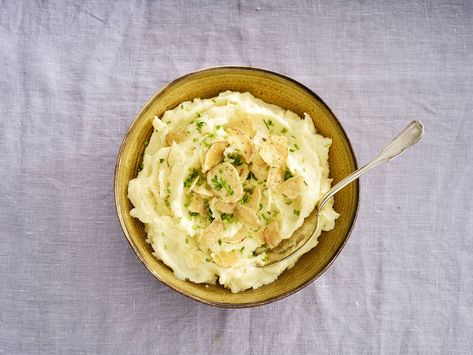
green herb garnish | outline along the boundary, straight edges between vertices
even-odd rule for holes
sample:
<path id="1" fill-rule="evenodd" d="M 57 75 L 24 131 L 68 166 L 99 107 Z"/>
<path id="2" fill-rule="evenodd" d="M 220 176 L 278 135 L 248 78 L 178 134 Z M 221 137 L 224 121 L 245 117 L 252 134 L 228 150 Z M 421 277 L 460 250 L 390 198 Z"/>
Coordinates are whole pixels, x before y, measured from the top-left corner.
<path id="1" fill-rule="evenodd" d="M 294 210 L 293 213 L 294 215 L 299 216 L 300 216 L 300 210 Z"/>
<path id="2" fill-rule="evenodd" d="M 233 161 L 232 164 L 235 166 L 241 166 L 243 163 L 241 155 L 233 153 L 227 157 Z"/>
<path id="3" fill-rule="evenodd" d="M 206 126 L 206 123 L 202 121 L 196 121 L 195 124 L 196 124 L 196 128 L 199 133 L 202 133 L 202 129 L 205 124 Z"/>
<path id="4" fill-rule="evenodd" d="M 193 217 L 197 216 L 200 214 L 196 212 L 189 212 L 189 215 Z"/>
<path id="5" fill-rule="evenodd" d="M 250 194 L 247 192 L 245 192 L 241 200 L 243 203 L 247 203 L 248 202 L 250 198 Z"/>
<path id="6" fill-rule="evenodd" d="M 221 239 L 218 239 L 218 243 L 220 247 L 222 244 L 222 243 Z"/>
<path id="7" fill-rule="evenodd" d="M 269 217 L 264 214 L 261 215 L 261 216 L 265 221 L 268 225 L 269 220 L 270 221 Z"/>
<path id="8" fill-rule="evenodd" d="M 233 214 L 229 213 L 222 213 L 221 216 L 222 221 L 227 221 L 229 223 L 235 222 L 236 220 L 236 219 Z"/>
<path id="9" fill-rule="evenodd" d="M 192 168 L 194 169 L 190 169 L 190 173 L 184 182 L 184 187 L 190 187 L 193 181 L 199 174 L 199 173 L 196 169 Z"/>
<path id="10" fill-rule="evenodd" d="M 164 158 L 160 158 L 159 161 L 161 163 L 163 163 L 165 159 Z"/>
<path id="11" fill-rule="evenodd" d="M 240 250 L 239 250 L 242 255 L 245 248 L 244 245 L 243 248 L 242 246 Z"/>
<path id="12" fill-rule="evenodd" d="M 150 143 L 149 142 L 147 139 L 144 143 L 144 146 L 146 146 Z"/>
<path id="13" fill-rule="evenodd" d="M 212 180 L 212 184 L 213 183 L 216 190 L 219 191 L 223 188 L 226 190 L 228 196 L 229 195 L 233 195 L 234 193 L 233 189 L 229 186 L 226 180 L 221 177 L 219 177 L 216 175 L 215 175 Z"/>
<path id="14" fill-rule="evenodd" d="M 217 175 L 215 175 L 212 179 L 212 183 L 214 184 L 214 188 L 218 191 L 220 191 L 222 189 L 223 185 Z"/>
<path id="15" fill-rule="evenodd" d="M 288 129 L 284 127 L 281 131 L 282 134 L 283 132 L 283 134 L 288 132 Z"/>
<path id="16" fill-rule="evenodd" d="M 294 177 L 293 173 L 287 168 L 286 167 L 284 178 L 284 180 L 287 180 L 293 177 Z"/>

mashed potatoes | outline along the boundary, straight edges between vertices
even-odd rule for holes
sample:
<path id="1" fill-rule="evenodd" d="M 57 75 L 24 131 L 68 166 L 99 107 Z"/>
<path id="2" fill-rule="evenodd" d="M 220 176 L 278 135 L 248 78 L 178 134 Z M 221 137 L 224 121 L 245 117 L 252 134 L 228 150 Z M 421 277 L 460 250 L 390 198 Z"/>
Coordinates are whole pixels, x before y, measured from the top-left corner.
<path id="1" fill-rule="evenodd" d="M 317 201 L 330 187 L 328 156 L 331 140 L 317 134 L 311 118 L 307 115 L 302 119 L 295 114 L 257 99 L 250 94 L 227 91 L 212 99 L 196 99 L 192 102 L 185 102 L 153 120 L 154 131 L 144 153 L 142 168 L 137 177 L 129 182 L 128 196 L 134 207 L 130 214 L 142 221 L 156 257 L 172 268 L 177 278 L 198 283 L 219 283 L 235 292 L 258 287 L 273 282 L 287 267 L 292 267 L 299 257 L 317 244 L 315 238 L 289 260 L 263 268 L 257 266 L 264 263 L 272 249 L 298 229 L 313 209 Z M 329 202 L 322 210 L 317 234 L 332 229 L 338 215 Z"/>

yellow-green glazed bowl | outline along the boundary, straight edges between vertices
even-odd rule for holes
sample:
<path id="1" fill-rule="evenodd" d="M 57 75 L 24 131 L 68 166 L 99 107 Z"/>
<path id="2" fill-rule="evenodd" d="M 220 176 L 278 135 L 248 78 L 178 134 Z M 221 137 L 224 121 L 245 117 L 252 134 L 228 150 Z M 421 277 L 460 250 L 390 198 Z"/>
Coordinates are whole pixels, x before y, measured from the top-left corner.
<path id="1" fill-rule="evenodd" d="M 293 268 L 282 273 L 278 279 L 272 283 L 254 290 L 249 290 L 234 294 L 220 286 L 197 284 L 177 279 L 173 274 L 172 270 L 152 255 L 152 248 L 145 240 L 144 227 L 140 221 L 130 216 L 131 204 L 127 197 L 128 182 L 136 177 L 145 147 L 144 142 L 148 140 L 153 131 L 152 122 L 155 115 L 161 116 L 165 111 L 172 109 L 182 102 L 199 98 L 211 98 L 226 90 L 248 92 L 263 100 L 294 112 L 301 116 L 306 112 L 311 116 L 319 133 L 332 139 L 329 157 L 330 174 L 335 184 L 357 168 L 355 155 L 348 139 L 340 123 L 328 107 L 314 92 L 292 79 L 270 71 L 248 67 L 216 67 L 188 74 L 170 83 L 155 94 L 145 105 L 134 119 L 125 136 L 119 151 L 116 166 L 114 183 L 115 201 L 118 217 L 125 236 L 138 257 L 155 277 L 163 283 L 176 291 L 193 299 L 210 305 L 233 308 L 257 306 L 278 300 L 297 292 L 320 276 L 334 260 L 344 246 L 353 227 L 356 218 L 359 196 L 359 185 L 356 181 L 335 195 L 334 208 L 340 215 L 333 230 L 329 232 L 323 232 L 316 247 L 302 257 Z"/>

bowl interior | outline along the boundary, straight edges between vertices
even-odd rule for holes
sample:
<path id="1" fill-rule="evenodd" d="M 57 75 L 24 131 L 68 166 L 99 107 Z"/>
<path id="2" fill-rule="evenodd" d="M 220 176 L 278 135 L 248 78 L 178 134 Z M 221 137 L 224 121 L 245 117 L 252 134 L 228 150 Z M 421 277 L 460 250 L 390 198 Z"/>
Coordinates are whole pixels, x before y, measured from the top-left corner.
<path id="1" fill-rule="evenodd" d="M 311 116 L 318 132 L 332 139 L 333 143 L 329 153 L 330 175 L 336 183 L 356 169 L 356 161 L 348 139 L 336 118 L 320 98 L 297 82 L 275 73 L 252 68 L 230 67 L 223 67 L 204 70 L 181 77 L 158 92 L 144 107 L 134 120 L 126 135 L 118 156 L 115 177 L 115 198 L 119 219 L 125 234 L 135 252 L 152 274 L 160 280 L 177 291 L 200 301 L 218 306 L 237 307 L 260 305 L 286 296 L 302 288 L 320 275 L 331 263 L 343 246 L 350 232 L 356 216 L 359 190 L 358 182 L 353 183 L 344 189 L 335 196 L 334 209 L 341 214 L 333 231 L 322 233 L 317 246 L 299 260 L 293 268 L 284 272 L 275 282 L 257 289 L 234 294 L 220 286 L 201 285 L 179 280 L 173 276 L 173 271 L 154 257 L 150 245 L 145 242 L 145 233 L 142 223 L 128 214 L 132 207 L 127 197 L 128 182 L 136 177 L 144 149 L 144 143 L 152 134 L 152 121 L 155 115 L 161 116 L 165 111 L 173 108 L 182 102 L 199 97 L 203 99 L 213 97 L 226 90 L 248 92 L 263 100 L 294 112 L 301 116 L 306 112 Z"/>

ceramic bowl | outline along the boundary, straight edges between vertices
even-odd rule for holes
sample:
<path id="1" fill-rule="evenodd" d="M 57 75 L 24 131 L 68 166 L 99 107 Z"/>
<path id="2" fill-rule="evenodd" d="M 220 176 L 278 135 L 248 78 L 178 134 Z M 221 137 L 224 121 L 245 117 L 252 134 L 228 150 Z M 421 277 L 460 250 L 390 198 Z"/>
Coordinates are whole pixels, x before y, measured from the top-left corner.
<path id="1" fill-rule="evenodd" d="M 312 117 L 317 131 L 324 136 L 330 137 L 333 141 L 329 154 L 330 176 L 335 184 L 356 169 L 358 164 L 348 138 L 340 123 L 326 104 L 314 92 L 291 78 L 270 71 L 248 67 L 216 67 L 191 73 L 177 79 L 158 91 L 144 106 L 130 125 L 119 151 L 116 166 L 114 183 L 115 201 L 118 218 L 126 238 L 136 254 L 150 272 L 160 281 L 176 291 L 193 299 L 210 305 L 235 308 L 261 305 L 281 299 L 298 291 L 312 282 L 326 270 L 340 252 L 347 240 L 355 222 L 359 198 L 359 182 L 354 182 L 335 196 L 334 207 L 340 215 L 333 230 L 329 232 L 323 232 L 316 247 L 306 254 L 290 269 L 281 274 L 276 281 L 255 290 L 252 289 L 235 294 L 220 286 L 198 284 L 177 279 L 173 274 L 172 270 L 153 256 L 151 246 L 145 242 L 145 233 L 143 224 L 137 219 L 130 216 L 131 204 L 127 197 L 128 182 L 136 177 L 145 147 L 144 142 L 148 140 L 153 131 L 152 122 L 155 115 L 161 116 L 165 111 L 172 109 L 182 102 L 199 98 L 211 98 L 226 90 L 248 92 L 263 100 L 294 112 L 301 116 L 306 112 Z"/>

